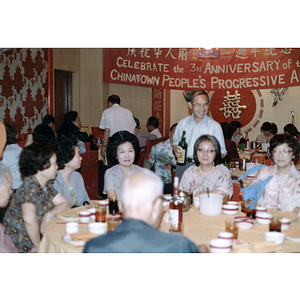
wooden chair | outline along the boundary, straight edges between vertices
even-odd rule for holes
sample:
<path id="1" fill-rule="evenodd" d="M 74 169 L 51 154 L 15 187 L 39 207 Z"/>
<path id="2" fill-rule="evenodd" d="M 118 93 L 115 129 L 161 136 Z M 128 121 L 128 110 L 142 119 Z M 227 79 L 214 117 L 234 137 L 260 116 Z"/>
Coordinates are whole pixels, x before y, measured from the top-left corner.
<path id="1" fill-rule="evenodd" d="M 104 130 L 103 130 L 98 127 L 91 127 L 91 131 L 93 136 L 95 137 L 93 138 L 99 138 L 103 139 L 104 137 Z"/>
<path id="2" fill-rule="evenodd" d="M 82 157 L 81 166 L 82 167 L 78 170 L 81 174 L 83 178 L 86 190 L 91 200 L 98 200 L 99 198 L 99 181 L 98 160 L 98 151 L 89 151 L 87 152 L 79 155 Z"/>

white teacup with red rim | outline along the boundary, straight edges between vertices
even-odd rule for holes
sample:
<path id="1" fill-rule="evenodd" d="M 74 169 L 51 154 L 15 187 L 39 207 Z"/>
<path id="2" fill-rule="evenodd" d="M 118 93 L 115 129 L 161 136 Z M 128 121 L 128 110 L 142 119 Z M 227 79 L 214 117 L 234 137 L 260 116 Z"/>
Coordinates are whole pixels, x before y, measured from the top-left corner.
<path id="1" fill-rule="evenodd" d="M 210 251 L 213 253 L 226 253 L 230 252 L 230 251 L 232 247 L 232 242 L 231 240 L 216 238 L 218 239 L 213 239 L 209 241 Z"/>
<path id="2" fill-rule="evenodd" d="M 281 221 L 281 230 L 286 230 L 290 228 L 290 220 L 286 218 L 283 218 L 279 221 Z"/>
<path id="3" fill-rule="evenodd" d="M 233 233 L 229 232 L 219 232 L 218 234 L 218 238 L 221 239 L 229 240 L 232 241 L 233 239 Z"/>
<path id="4" fill-rule="evenodd" d="M 256 209 L 256 213 L 261 212 L 262 212 L 266 213 L 267 211 L 266 207 L 261 206 L 257 206 Z"/>
<path id="5" fill-rule="evenodd" d="M 81 223 L 88 223 L 90 220 L 90 212 L 86 210 L 87 211 L 83 211 L 79 212 L 79 219 Z"/>

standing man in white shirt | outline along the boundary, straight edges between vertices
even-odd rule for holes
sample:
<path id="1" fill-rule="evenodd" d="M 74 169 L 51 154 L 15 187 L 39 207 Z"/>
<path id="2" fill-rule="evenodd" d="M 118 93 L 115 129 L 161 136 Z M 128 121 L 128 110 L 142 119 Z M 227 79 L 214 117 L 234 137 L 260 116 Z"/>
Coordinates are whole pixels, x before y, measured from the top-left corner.
<path id="1" fill-rule="evenodd" d="M 188 100 L 187 99 L 189 108 L 193 111 L 192 115 L 184 118 L 179 121 L 174 134 L 173 139 L 173 152 L 177 158 L 180 154 L 178 143 L 181 141 L 183 131 L 186 131 L 186 141 L 188 145 L 187 150 L 187 160 L 185 165 L 181 166 L 177 164 L 175 176 L 180 179 L 184 171 L 189 167 L 194 164 L 193 154 L 195 141 L 203 134 L 209 134 L 215 136 L 220 144 L 222 157 L 226 156 L 226 150 L 224 138 L 222 129 L 220 124 L 211 118 L 207 116 L 208 110 L 209 112 L 210 99 L 208 95 L 205 91 L 201 90 L 196 90 L 191 93 Z"/>
<path id="2" fill-rule="evenodd" d="M 119 95 L 111 95 L 108 99 L 108 108 L 103 111 L 99 128 L 105 130 L 104 133 L 103 145 L 101 152 L 102 157 L 105 157 L 108 138 L 112 136 L 116 132 L 125 130 L 136 135 L 136 124 L 132 112 L 129 110 L 120 106 L 121 101 Z"/>
<path id="3" fill-rule="evenodd" d="M 159 120 L 154 116 L 150 116 L 152 117 L 149 117 L 146 125 L 147 129 L 151 135 L 152 134 L 153 134 L 157 136 L 157 138 L 161 138 L 162 136 L 162 135 L 159 130 L 158 128 L 159 126 Z"/>

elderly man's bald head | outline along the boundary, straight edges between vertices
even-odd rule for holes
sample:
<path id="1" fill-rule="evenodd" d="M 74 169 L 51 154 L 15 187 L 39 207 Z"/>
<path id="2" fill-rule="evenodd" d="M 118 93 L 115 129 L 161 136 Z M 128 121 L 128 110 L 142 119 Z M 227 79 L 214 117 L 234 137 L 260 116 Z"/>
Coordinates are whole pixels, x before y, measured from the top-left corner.
<path id="1" fill-rule="evenodd" d="M 156 226 L 161 217 L 162 211 L 161 197 L 163 193 L 163 183 L 161 179 L 153 172 L 144 168 L 138 171 L 131 171 L 126 174 L 123 179 L 120 186 L 120 199 L 123 210 L 124 218 L 134 218 L 142 220 L 151 225 Z"/>

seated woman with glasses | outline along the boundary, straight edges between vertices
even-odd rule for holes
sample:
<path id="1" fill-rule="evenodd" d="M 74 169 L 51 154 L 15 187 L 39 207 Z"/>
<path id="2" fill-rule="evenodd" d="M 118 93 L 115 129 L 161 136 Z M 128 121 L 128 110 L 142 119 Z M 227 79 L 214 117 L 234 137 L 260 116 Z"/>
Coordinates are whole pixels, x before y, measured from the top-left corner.
<path id="1" fill-rule="evenodd" d="M 202 193 L 206 193 L 207 187 L 211 193 L 223 194 L 229 194 L 231 198 L 233 192 L 233 188 L 231 180 L 231 175 L 229 169 L 222 164 L 221 163 L 221 151 L 219 142 L 213 135 L 201 135 L 196 141 L 194 145 L 193 157 L 195 161 L 195 165 L 191 166 L 184 172 L 179 185 L 179 189 L 188 192 L 193 191 L 194 196 L 197 196 Z"/>
<path id="2" fill-rule="evenodd" d="M 258 203 L 268 208 L 276 209 L 280 209 L 282 212 L 287 211 L 298 213 L 300 212 L 300 173 L 296 168 L 293 162 L 299 152 L 299 142 L 292 136 L 284 134 L 277 134 L 270 141 L 270 151 L 273 157 L 274 164 L 271 166 L 266 166 L 260 169 L 253 180 L 252 184 L 261 179 L 264 180 L 272 176 L 271 180 L 266 184 L 262 193 L 262 197 L 258 199 Z"/>

